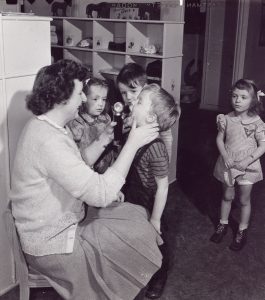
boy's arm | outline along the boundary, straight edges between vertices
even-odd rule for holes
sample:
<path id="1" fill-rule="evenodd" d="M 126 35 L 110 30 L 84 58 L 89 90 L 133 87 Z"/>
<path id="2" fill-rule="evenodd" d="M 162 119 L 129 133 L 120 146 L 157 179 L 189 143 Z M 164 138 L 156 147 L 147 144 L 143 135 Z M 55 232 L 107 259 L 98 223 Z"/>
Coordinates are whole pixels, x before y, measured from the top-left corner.
<path id="1" fill-rule="evenodd" d="M 168 176 L 162 178 L 158 177 L 155 177 L 155 178 L 157 185 L 157 190 L 155 195 L 155 199 L 152 214 L 150 220 L 150 221 L 155 228 L 158 233 L 161 234 L 161 230 L 160 227 L 162 214 L 164 210 L 166 204 L 168 192 Z"/>

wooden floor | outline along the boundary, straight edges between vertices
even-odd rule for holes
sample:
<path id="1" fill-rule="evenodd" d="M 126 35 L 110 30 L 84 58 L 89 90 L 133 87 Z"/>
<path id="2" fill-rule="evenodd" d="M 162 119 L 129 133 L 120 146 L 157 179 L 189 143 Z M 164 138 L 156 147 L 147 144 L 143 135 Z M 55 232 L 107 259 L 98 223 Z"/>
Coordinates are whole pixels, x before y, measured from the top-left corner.
<path id="1" fill-rule="evenodd" d="M 265 300 L 265 224 L 264 220 L 265 212 L 265 181 L 255 184 L 252 196 L 252 217 L 248 235 L 247 245 L 239 253 L 232 252 L 228 247 L 232 240 L 233 234 L 237 227 L 239 214 L 239 205 L 236 199 L 232 212 L 232 219 L 230 229 L 223 242 L 219 246 L 208 241 L 214 229 L 214 224 L 218 219 L 221 192 L 219 184 L 212 176 L 213 167 L 218 154 L 215 145 L 216 130 L 215 125 L 215 113 L 203 111 L 199 111 L 194 107 L 183 107 L 182 119 L 180 124 L 178 174 L 178 181 L 170 186 L 168 201 L 165 214 L 166 214 L 169 226 L 168 237 L 171 256 L 171 267 L 167 284 L 161 300 Z M 58 300 L 62 299 L 51 289 L 39 289 L 32 291 L 30 300 Z M 4 296 L 0 297 L 1 300 L 18 300 L 18 290 L 15 289 Z M 262 159 L 263 170 L 265 165 L 264 159 Z"/>

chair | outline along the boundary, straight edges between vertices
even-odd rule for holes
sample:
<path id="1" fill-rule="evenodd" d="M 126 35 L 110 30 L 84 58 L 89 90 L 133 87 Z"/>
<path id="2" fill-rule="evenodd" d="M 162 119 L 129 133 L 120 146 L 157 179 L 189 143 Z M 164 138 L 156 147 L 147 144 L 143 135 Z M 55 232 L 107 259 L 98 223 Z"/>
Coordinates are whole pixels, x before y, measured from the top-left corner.
<path id="1" fill-rule="evenodd" d="M 29 300 L 30 292 L 30 288 L 52 287 L 51 286 L 48 281 L 38 272 L 29 267 L 25 259 L 24 254 L 22 250 L 21 245 L 15 224 L 14 218 L 12 214 L 11 204 L 9 201 L 8 207 L 4 213 L 4 219 L 8 236 L 12 249 L 15 261 L 16 271 L 16 277 L 19 284 L 20 296 L 20 300 Z"/>

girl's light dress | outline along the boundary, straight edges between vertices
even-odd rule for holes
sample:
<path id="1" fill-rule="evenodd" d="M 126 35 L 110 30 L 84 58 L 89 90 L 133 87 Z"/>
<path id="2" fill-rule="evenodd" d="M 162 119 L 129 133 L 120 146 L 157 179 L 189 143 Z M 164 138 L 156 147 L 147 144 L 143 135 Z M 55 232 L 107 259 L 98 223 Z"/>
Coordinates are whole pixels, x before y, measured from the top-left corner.
<path id="1" fill-rule="evenodd" d="M 245 121 L 241 120 L 241 118 L 235 115 L 234 112 L 230 112 L 230 113 L 224 116 L 225 147 L 228 154 L 233 160 L 235 162 L 239 162 L 243 160 L 253 153 L 257 149 L 259 141 L 265 141 L 265 125 L 259 116 L 255 116 Z M 220 181 L 224 183 L 228 183 L 225 177 L 229 171 L 233 181 L 234 179 L 238 182 L 245 182 L 254 183 L 259 181 L 263 179 L 263 176 L 261 167 L 260 160 L 258 159 L 248 166 L 244 173 L 234 168 L 228 169 L 225 165 L 222 156 L 220 155 L 216 163 L 214 171 L 214 176 Z"/>

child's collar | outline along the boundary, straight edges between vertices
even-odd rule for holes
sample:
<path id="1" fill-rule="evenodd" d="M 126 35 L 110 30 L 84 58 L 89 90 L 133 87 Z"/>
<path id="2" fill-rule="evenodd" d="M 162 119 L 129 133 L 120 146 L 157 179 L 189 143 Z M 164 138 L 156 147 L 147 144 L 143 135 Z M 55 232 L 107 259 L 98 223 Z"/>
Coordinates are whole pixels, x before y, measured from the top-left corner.
<path id="1" fill-rule="evenodd" d="M 233 122 L 239 122 L 243 125 L 248 125 L 252 123 L 256 122 L 261 119 L 260 118 L 258 115 L 253 116 L 249 116 L 247 119 L 243 119 L 239 116 L 235 115 L 235 113 L 233 112 L 231 112 L 228 114 Z"/>

